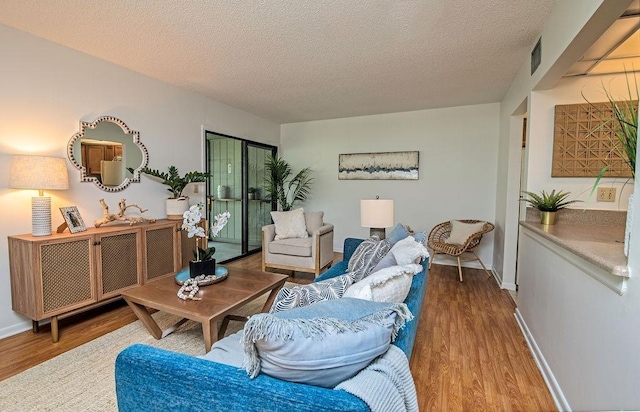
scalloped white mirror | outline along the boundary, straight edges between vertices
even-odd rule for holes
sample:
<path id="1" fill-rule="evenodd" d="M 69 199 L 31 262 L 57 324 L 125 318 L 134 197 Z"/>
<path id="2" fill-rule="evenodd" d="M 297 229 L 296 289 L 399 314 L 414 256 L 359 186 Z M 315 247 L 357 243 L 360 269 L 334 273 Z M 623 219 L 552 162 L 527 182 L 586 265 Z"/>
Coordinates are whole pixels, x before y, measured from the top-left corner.
<path id="1" fill-rule="evenodd" d="M 101 116 L 93 122 L 79 121 L 79 131 L 70 139 L 67 149 L 68 156 L 73 165 L 81 171 L 81 182 L 93 182 L 101 189 L 108 192 L 115 192 L 123 190 L 132 182 L 140 182 L 140 169 L 148 165 L 148 153 L 145 147 L 140 141 L 139 132 L 130 129 L 122 120 L 109 116 Z M 128 170 L 133 168 L 133 173 Z"/>

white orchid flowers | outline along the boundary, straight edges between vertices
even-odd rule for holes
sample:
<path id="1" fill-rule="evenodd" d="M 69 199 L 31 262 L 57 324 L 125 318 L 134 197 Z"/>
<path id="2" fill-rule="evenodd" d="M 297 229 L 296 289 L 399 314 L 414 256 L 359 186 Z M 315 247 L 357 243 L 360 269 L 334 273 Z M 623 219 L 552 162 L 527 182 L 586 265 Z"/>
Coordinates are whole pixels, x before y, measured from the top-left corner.
<path id="1" fill-rule="evenodd" d="M 184 212 L 183 219 L 182 229 L 188 231 L 188 237 L 191 238 L 195 237 L 204 238 L 207 236 L 205 230 L 199 223 L 202 218 L 202 212 L 204 208 L 204 203 L 198 203 L 190 207 L 188 211 Z M 226 211 L 215 216 L 215 222 L 211 227 L 211 232 L 212 236 L 217 237 L 228 221 L 231 215 L 229 211 Z M 199 261 L 200 256 L 200 252 L 206 253 L 208 249 L 203 249 L 196 247 L 196 257 Z M 216 248 L 209 248 L 213 251 L 210 254 L 212 255 Z M 197 239 L 196 241 L 196 246 L 197 246 Z"/>
<path id="2" fill-rule="evenodd" d="M 230 212 L 226 211 L 222 213 L 215 216 L 215 222 L 212 226 L 211 229 L 211 233 L 214 237 L 218 236 L 219 233 L 224 227 L 227 223 L 231 215 Z"/>
<path id="3" fill-rule="evenodd" d="M 198 225 L 202 218 L 202 212 L 203 206 L 202 202 L 197 204 L 193 205 L 183 214 L 183 220 L 182 229 L 188 231 L 188 237 L 191 238 L 195 236 L 202 238 L 206 236 L 204 228 Z"/>

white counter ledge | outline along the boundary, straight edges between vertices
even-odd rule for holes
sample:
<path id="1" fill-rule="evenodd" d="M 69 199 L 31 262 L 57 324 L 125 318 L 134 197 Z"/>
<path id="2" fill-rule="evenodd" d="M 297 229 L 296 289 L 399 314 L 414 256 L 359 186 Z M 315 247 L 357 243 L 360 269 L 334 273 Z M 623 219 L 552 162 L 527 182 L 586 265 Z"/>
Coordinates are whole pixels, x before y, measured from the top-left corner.
<path id="1" fill-rule="evenodd" d="M 535 240 L 582 270 L 587 274 L 621 295 L 625 293 L 627 280 L 630 274 L 627 264 L 627 258 L 624 254 L 624 239 L 626 212 L 597 210 L 566 209 L 558 212 L 555 225 L 540 225 L 539 211 L 527 207 L 526 221 L 520 221 L 522 234 Z"/>
<path id="2" fill-rule="evenodd" d="M 573 253 L 616 276 L 628 277 L 629 273 L 627 265 L 627 258 L 623 253 L 624 226 L 616 225 L 566 224 L 544 225 L 539 223 L 525 221 L 520 224 L 559 246 L 564 248 Z"/>

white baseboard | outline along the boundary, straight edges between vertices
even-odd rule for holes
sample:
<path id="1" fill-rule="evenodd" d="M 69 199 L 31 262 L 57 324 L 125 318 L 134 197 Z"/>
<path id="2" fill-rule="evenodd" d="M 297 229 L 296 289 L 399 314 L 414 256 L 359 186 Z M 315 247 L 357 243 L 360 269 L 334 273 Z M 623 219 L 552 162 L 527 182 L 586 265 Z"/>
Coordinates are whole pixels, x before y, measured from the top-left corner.
<path id="1" fill-rule="evenodd" d="M 516 291 L 517 289 L 517 285 L 514 283 L 510 283 L 502 282 L 504 283 L 500 283 L 502 289 L 504 289 L 512 291 Z"/>
<path id="2" fill-rule="evenodd" d="M 32 325 L 30 321 L 29 323 L 20 323 L 8 326 L 0 329 L 0 340 L 26 331 L 32 329 Z"/>
<path id="3" fill-rule="evenodd" d="M 551 370 L 528 327 L 519 309 L 516 309 L 515 316 L 517 322 L 525 338 L 540 371 L 551 394 L 557 408 L 561 411 L 571 411 L 571 408 Z"/>

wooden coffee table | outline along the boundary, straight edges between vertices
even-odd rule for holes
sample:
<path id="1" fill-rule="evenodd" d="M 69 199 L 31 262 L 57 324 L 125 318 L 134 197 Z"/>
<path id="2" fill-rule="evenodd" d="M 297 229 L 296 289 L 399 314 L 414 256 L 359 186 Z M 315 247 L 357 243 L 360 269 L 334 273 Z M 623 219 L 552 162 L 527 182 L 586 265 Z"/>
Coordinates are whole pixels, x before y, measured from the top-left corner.
<path id="1" fill-rule="evenodd" d="M 189 319 L 202 324 L 206 353 L 210 350 L 213 343 L 218 340 L 218 333 L 217 322 L 222 320 L 225 329 L 228 321 L 227 314 L 234 320 L 233 311 L 267 292 L 271 292 L 263 308 L 263 312 L 269 309 L 277 293 L 287 280 L 287 275 L 235 268 L 229 268 L 229 274 L 226 280 L 212 285 L 201 287 L 197 295 L 203 300 L 182 300 L 176 296 L 180 286 L 176 284 L 173 276 L 157 279 L 143 285 L 123 291 L 122 296 L 136 315 L 142 322 L 154 338 L 160 339 L 168 335 Z M 182 317 L 181 321 L 163 331 L 150 314 L 149 309 L 154 309 Z"/>

